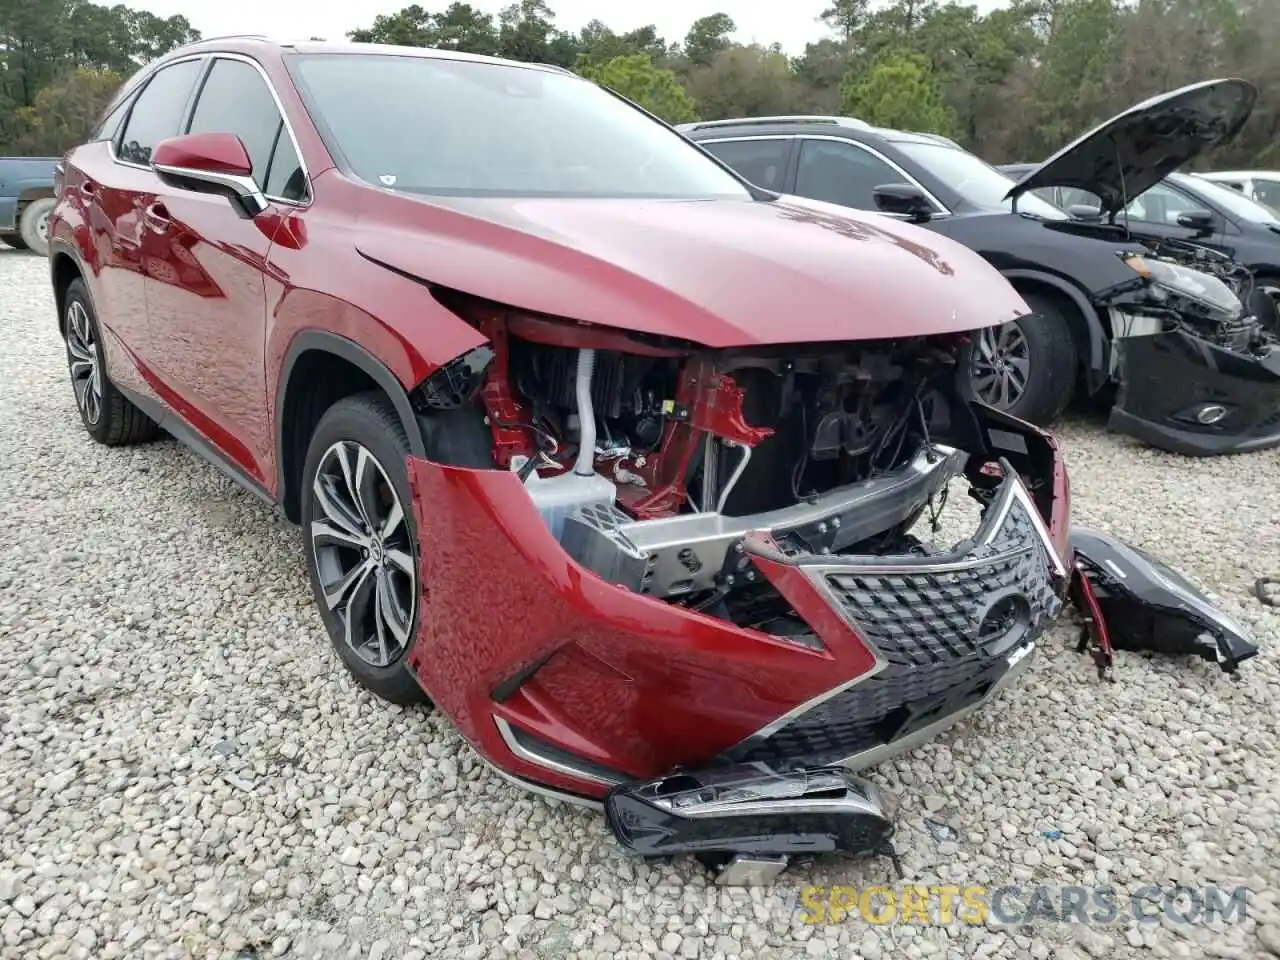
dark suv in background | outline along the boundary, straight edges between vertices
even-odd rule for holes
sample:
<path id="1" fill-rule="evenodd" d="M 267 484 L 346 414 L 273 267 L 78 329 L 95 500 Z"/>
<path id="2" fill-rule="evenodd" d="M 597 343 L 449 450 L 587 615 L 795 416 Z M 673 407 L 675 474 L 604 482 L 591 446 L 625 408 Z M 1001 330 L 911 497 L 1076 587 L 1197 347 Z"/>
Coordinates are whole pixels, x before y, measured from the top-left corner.
<path id="1" fill-rule="evenodd" d="M 1006 195 L 1014 182 L 945 137 L 879 128 L 853 118 L 804 116 L 752 118 L 687 124 L 677 128 L 760 187 L 865 211 L 886 212 L 876 192 L 884 186 L 915 187 L 923 199 L 922 209 L 912 218 L 977 250 L 1004 273 L 1037 313 L 988 333 L 973 380 L 976 392 L 987 403 L 1034 422 L 1051 422 L 1074 395 L 1081 358 L 1094 390 L 1106 383 L 1106 361 L 1091 319 L 1097 315 L 1087 299 L 1089 290 L 1122 280 L 1126 269 L 1111 253 L 1096 254 L 1094 242 L 1042 230 L 1040 220 L 1069 220 L 1068 215 L 1035 195 L 1020 199 L 1019 208 L 1037 220 L 1015 217 Z"/>
<path id="2" fill-rule="evenodd" d="M 1114 215 L 1195 155 L 1234 137 L 1252 109 L 1257 92 L 1246 82 L 1229 79 L 1196 84 L 1138 104 L 1070 144 L 1017 182 L 944 136 L 880 128 L 854 118 L 806 116 L 741 118 L 684 124 L 676 128 L 754 183 L 768 190 L 900 217 L 959 241 L 979 253 L 1012 282 L 1034 312 L 983 333 L 973 354 L 972 384 L 980 400 L 1041 425 L 1054 419 L 1079 391 L 1092 395 L 1118 386 L 1109 426 L 1166 449 L 1191 454 L 1239 452 L 1280 443 L 1280 356 L 1259 341 L 1261 325 L 1242 306 L 1253 279 L 1245 266 L 1200 245 L 1156 240 L 1128 228 Z M 1086 189 L 1097 198 L 1097 218 L 1079 219 L 1036 194 L 1052 186 Z"/>

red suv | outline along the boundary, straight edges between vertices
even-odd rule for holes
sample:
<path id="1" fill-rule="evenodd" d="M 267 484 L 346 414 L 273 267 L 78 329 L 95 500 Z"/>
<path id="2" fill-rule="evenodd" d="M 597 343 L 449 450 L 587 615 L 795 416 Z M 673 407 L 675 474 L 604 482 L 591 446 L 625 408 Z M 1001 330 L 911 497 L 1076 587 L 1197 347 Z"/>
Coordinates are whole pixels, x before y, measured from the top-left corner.
<path id="1" fill-rule="evenodd" d="M 125 86 L 92 139 L 65 157 L 51 227 L 51 273 L 75 396 L 87 432 L 107 446 L 141 442 L 167 430 L 299 523 L 317 606 L 339 656 L 363 686 L 396 703 L 431 697 L 489 762 L 525 785 L 586 802 L 621 796 L 613 825 L 633 848 L 666 851 L 688 824 L 703 849 L 736 850 L 745 830 L 792 838 L 816 829 L 842 850 L 875 845 L 860 825 L 880 822 L 873 789 L 846 773 L 926 738 L 985 702 L 1027 666 L 1037 638 L 1061 609 L 1069 568 L 1066 471 L 1048 434 L 978 403 L 965 389 L 970 333 L 1023 315 L 1026 304 L 977 253 L 897 219 L 764 192 L 637 107 L 563 70 L 441 51 L 235 39 L 187 46 L 148 66 Z M 917 524 L 958 485 L 980 503 L 983 515 L 955 545 L 935 547 Z M 647 846 L 639 809 L 669 820 L 666 845 Z"/>

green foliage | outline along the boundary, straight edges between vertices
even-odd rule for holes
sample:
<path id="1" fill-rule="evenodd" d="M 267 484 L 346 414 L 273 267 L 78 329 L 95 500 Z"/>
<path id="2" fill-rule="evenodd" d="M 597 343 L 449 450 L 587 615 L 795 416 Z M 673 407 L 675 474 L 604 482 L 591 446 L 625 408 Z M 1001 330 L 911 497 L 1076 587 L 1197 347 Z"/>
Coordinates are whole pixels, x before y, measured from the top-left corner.
<path id="1" fill-rule="evenodd" d="M 16 115 L 21 131 L 16 141 L 17 153 L 29 155 L 57 156 L 84 139 L 96 122 L 122 82 L 120 75 L 110 70 L 83 67 L 75 69 L 43 87 L 37 95 L 33 106 L 19 108 Z"/>
<path id="2" fill-rule="evenodd" d="M 584 58 L 577 67 L 580 75 L 623 96 L 672 124 L 697 120 L 695 103 L 674 72 L 655 66 L 648 55 L 640 53 L 620 56 L 601 63 Z"/>
<path id="3" fill-rule="evenodd" d="M 704 117 L 727 117 L 761 115 L 782 115 L 800 111 L 805 105 L 805 91 L 795 77 L 789 59 L 780 52 L 757 46 L 732 45 L 720 50 L 707 65 L 692 67 L 687 73 L 686 84 Z"/>
<path id="4" fill-rule="evenodd" d="M 120 82 L 144 63 L 200 36 L 183 16 L 163 18 L 122 5 L 108 6 L 76 0 L 0 0 L 0 155 L 26 152 L 57 153 L 83 138 Z"/>
<path id="5" fill-rule="evenodd" d="M 673 121 L 784 113 L 853 113 L 877 123 L 945 133 L 992 161 L 1036 160 L 1138 100 L 1210 77 L 1243 76 L 1260 87 L 1254 114 L 1234 142 L 1204 163 L 1275 166 L 1280 164 L 1280 0 L 1013 0 L 993 7 L 949 0 L 825 0 L 811 43 L 791 57 L 773 45 L 736 43 L 734 21 L 723 11 L 695 19 L 684 37 L 669 43 L 652 24 L 619 34 L 600 18 L 573 32 L 559 28 L 548 0 L 515 0 L 494 16 L 475 1 L 406 6 L 349 35 L 356 41 L 439 47 L 570 67 Z M 167 50 L 198 36 L 186 19 L 79 0 L 0 0 L 0 154 L 26 150 L 52 151 L 81 137 L 107 87 Z"/>
<path id="6" fill-rule="evenodd" d="M 737 29 L 734 22 L 726 13 L 716 13 L 694 21 L 685 38 L 684 49 L 685 55 L 692 64 L 708 65 L 717 54 L 730 46 L 729 35 Z"/>
<path id="7" fill-rule="evenodd" d="M 841 109 L 843 114 L 858 117 L 874 125 L 951 136 L 954 132 L 955 120 L 953 112 L 943 103 L 938 81 L 925 55 L 910 51 L 889 49 L 878 58 L 867 73 L 852 66 L 841 85 Z"/>

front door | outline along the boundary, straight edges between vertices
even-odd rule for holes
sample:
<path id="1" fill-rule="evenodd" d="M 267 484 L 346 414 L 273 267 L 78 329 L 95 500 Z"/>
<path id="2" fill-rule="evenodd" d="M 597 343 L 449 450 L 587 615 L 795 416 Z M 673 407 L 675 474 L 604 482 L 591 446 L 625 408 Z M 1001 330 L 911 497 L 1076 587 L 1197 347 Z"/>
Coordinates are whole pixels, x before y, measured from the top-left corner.
<path id="1" fill-rule="evenodd" d="M 219 55 L 213 59 L 191 112 L 185 133 L 231 133 L 239 137 L 252 161 L 254 178 L 273 203 L 266 211 L 251 219 L 225 197 L 160 184 L 154 203 L 146 210 L 149 263 L 147 294 L 148 325 L 156 372 L 174 394 L 165 398 L 236 466 L 264 487 L 270 488 L 268 474 L 274 459 L 265 376 L 266 292 L 263 272 L 282 208 L 301 198 L 286 196 L 302 182 L 296 149 L 263 73 L 252 61 Z"/>

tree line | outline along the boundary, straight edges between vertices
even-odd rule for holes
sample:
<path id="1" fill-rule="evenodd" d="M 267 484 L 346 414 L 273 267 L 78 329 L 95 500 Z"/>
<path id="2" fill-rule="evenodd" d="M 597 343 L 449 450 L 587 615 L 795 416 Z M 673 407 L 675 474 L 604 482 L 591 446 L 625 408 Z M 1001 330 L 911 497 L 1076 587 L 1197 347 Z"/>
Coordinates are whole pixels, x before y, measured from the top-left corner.
<path id="1" fill-rule="evenodd" d="M 433 12 L 415 3 L 350 33 L 350 40 L 443 48 L 560 65 L 621 93 L 670 122 L 754 115 L 840 113 L 881 125 L 946 134 L 992 162 L 1040 159 L 1098 122 L 1139 100 L 1196 81 L 1222 76 L 1242 76 L 1260 87 L 1259 102 L 1244 132 L 1209 161 L 1242 166 L 1280 166 L 1280 58 L 1266 54 L 1280 39 L 1280 0 L 1018 0 L 983 15 L 974 6 L 930 0 L 829 0 L 804 51 L 791 55 L 774 46 L 732 42 L 735 25 L 729 14 L 717 13 L 697 19 L 682 38 L 665 38 L 651 25 L 620 33 L 596 19 L 577 31 L 561 30 L 546 0 L 518 0 L 495 15 L 458 1 Z M 161 18 L 120 5 L 108 7 L 76 0 L 0 0 L 0 153 L 57 153 L 81 139 L 116 86 L 139 65 L 199 36 L 184 17 Z"/>

